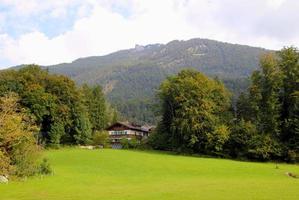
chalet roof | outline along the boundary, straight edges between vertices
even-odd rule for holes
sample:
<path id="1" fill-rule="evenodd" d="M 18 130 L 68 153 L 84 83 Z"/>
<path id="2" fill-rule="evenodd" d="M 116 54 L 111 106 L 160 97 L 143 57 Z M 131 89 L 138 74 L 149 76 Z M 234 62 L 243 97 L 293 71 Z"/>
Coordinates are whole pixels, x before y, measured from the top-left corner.
<path id="1" fill-rule="evenodd" d="M 126 122 L 117 122 L 113 124 L 106 129 L 107 130 L 111 130 L 114 126 L 119 125 L 125 126 L 126 127 L 131 130 L 135 130 L 145 132 L 149 132 L 150 129 L 144 126 L 141 126 L 133 124 Z"/>

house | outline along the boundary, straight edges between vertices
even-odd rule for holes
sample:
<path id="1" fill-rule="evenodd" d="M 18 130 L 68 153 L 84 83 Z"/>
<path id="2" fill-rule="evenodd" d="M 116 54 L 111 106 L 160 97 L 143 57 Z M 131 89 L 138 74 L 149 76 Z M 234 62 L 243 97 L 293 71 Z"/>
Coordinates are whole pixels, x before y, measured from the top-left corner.
<path id="1" fill-rule="evenodd" d="M 142 139 L 146 139 L 149 136 L 150 132 L 153 128 L 152 126 L 141 126 L 134 124 L 133 124 L 126 122 L 117 122 L 113 124 L 106 129 L 109 133 L 109 136 L 112 148 L 122 148 L 121 144 L 121 140 L 124 139 L 130 140 L 134 138 L 141 142 Z"/>

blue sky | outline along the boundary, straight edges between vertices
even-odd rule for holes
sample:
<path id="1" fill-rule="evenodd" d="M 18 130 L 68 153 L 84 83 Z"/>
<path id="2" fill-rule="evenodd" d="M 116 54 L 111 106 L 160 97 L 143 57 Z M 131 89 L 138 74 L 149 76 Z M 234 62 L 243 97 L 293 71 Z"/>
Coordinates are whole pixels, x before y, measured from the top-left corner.
<path id="1" fill-rule="evenodd" d="M 290 45 L 299 46 L 299 26 L 297 26 L 299 18 L 299 1 L 294 0 L 172 0 L 66 0 L 0 0 L 0 68 L 5 68 L 13 65 L 34 63 L 43 65 L 47 65 L 70 61 L 82 57 L 107 54 L 121 49 L 132 48 L 135 44 L 166 43 L 174 39 L 207 38 L 234 43 L 244 44 L 272 49 L 278 49 Z"/>
<path id="2" fill-rule="evenodd" d="M 0 4 L 0 13 L 5 19 L 2 24 L 0 29 L 2 34 L 7 34 L 13 38 L 17 38 L 24 34 L 31 32 L 35 30 L 38 30 L 46 34 L 47 36 L 52 37 L 56 36 L 72 28 L 73 24 L 76 19 L 76 13 L 78 10 L 78 5 L 69 7 L 67 12 L 62 16 L 56 17 L 50 16 L 47 9 L 45 12 L 29 14 L 18 14 L 18 9 L 16 9 L 14 4 L 11 5 L 7 4 Z"/>

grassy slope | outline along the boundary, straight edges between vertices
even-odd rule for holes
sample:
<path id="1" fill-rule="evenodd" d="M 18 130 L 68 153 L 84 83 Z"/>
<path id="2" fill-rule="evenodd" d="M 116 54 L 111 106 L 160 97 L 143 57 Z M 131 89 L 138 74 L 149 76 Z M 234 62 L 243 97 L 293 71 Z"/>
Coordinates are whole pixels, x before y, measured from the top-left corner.
<path id="1" fill-rule="evenodd" d="M 124 150 L 94 150 L 65 149 L 46 152 L 49 158 L 56 175 L 48 177 L 31 179 L 25 182 L 16 182 L 5 185 L 0 185 L 0 200 L 64 200 L 127 199 L 146 199 L 150 200 L 155 199 L 218 199 L 226 199 L 230 200 L 237 199 L 298 199 L 299 195 L 299 179 L 288 178 L 285 174 L 287 171 L 299 173 L 299 167 L 295 165 L 290 165 L 280 164 L 278 170 L 273 163 L 252 163 L 218 159 L 200 158 L 169 155 L 160 153 L 126 151 Z"/>

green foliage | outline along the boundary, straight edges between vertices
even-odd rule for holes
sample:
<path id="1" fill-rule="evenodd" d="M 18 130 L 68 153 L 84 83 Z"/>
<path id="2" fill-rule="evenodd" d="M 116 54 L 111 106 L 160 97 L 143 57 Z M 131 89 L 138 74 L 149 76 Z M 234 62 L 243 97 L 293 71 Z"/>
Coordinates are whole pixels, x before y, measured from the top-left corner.
<path id="1" fill-rule="evenodd" d="M 212 149 L 209 151 L 217 153 L 222 152 L 223 152 L 223 149 L 224 145 L 228 140 L 230 135 L 230 131 L 228 126 L 226 125 L 220 125 L 216 127 L 215 127 L 214 131 L 211 133 L 213 134 L 209 133 L 207 135 L 207 149 Z"/>
<path id="2" fill-rule="evenodd" d="M 102 92 L 101 87 L 97 86 L 90 88 L 84 85 L 82 89 L 78 88 L 72 80 L 64 76 L 51 74 L 37 66 L 33 65 L 29 65 L 17 71 L 12 70 L 0 71 L 0 97 L 11 91 L 16 92 L 20 97 L 20 102 L 21 106 L 27 108 L 31 114 L 35 117 L 35 124 L 40 127 L 40 132 L 38 136 L 38 142 L 53 147 L 57 147 L 61 144 L 86 144 L 91 142 L 92 136 L 92 131 L 102 130 L 107 126 L 109 122 L 116 119 L 116 112 L 110 106 L 107 110 L 107 105 Z M 107 112 L 112 112 L 110 117 Z"/>
<path id="3" fill-rule="evenodd" d="M 274 139 L 269 135 L 259 134 L 257 135 L 256 135 L 250 140 L 249 144 L 248 157 L 254 159 L 260 160 L 264 160 L 277 159 L 281 157 L 282 151 L 280 144 Z"/>
<path id="4" fill-rule="evenodd" d="M 158 127 L 158 134 L 153 134 L 150 138 L 149 142 L 153 148 L 211 154 L 224 156 L 228 155 L 232 157 L 262 160 L 287 160 L 293 162 L 298 159 L 299 147 L 299 86 L 298 82 L 299 78 L 299 51 L 295 48 L 285 48 L 276 54 L 267 54 L 262 56 L 260 60 L 260 69 L 252 73 L 250 86 L 247 93 L 241 93 L 236 105 L 236 120 L 232 117 L 228 93 L 218 79 L 212 80 L 199 73 L 186 70 L 181 72 L 176 76 L 167 79 L 160 87 L 159 94 L 162 104 L 162 120 Z"/>
<path id="5" fill-rule="evenodd" d="M 171 138 L 171 134 L 166 131 L 168 130 L 164 130 L 162 125 L 160 123 L 157 128 L 150 134 L 148 139 L 148 143 L 150 147 L 156 150 L 171 150 L 172 148 L 170 138 Z"/>
<path id="6" fill-rule="evenodd" d="M 84 103 L 87 109 L 88 109 L 89 117 L 92 126 L 92 130 L 95 131 L 99 131 L 104 130 L 107 126 L 108 122 L 107 109 L 105 98 L 103 93 L 102 92 L 102 88 L 99 86 L 95 86 L 91 88 L 89 87 L 85 84 L 82 88 L 82 91 L 84 95 L 85 99 Z"/>
<path id="7" fill-rule="evenodd" d="M 279 59 L 279 65 L 281 69 L 283 78 L 282 95 L 281 94 L 282 102 L 282 140 L 287 143 L 287 146 L 291 149 L 299 152 L 299 100 L 298 96 L 299 86 L 299 54 L 298 49 L 293 47 L 285 48 L 279 52 L 280 61 Z"/>
<path id="8" fill-rule="evenodd" d="M 173 150 L 185 151 L 189 149 L 198 152 L 203 152 L 207 153 L 221 150 L 223 145 L 228 138 L 229 132 L 225 124 L 226 118 L 226 112 L 229 112 L 230 102 L 230 96 L 228 92 L 220 82 L 208 78 L 202 74 L 193 70 L 184 70 L 176 76 L 168 78 L 160 87 L 159 94 L 162 104 L 162 120 L 159 125 L 161 132 L 158 134 L 165 134 L 168 141 L 164 141 L 165 145 L 170 142 Z"/>
<path id="9" fill-rule="evenodd" d="M 39 169 L 39 174 L 46 175 L 52 174 L 52 171 L 51 166 L 48 160 L 49 159 L 44 158 L 40 164 Z"/>
<path id="10" fill-rule="evenodd" d="M 129 139 L 123 138 L 122 138 L 120 142 L 122 146 L 123 149 L 134 149 L 138 148 L 138 147 L 140 143 L 136 138 Z"/>
<path id="11" fill-rule="evenodd" d="M 279 102 L 279 93 L 281 90 L 281 78 L 282 76 L 276 60 L 274 56 L 270 54 L 271 55 L 265 55 L 261 60 L 261 72 L 258 71 L 253 74 L 252 79 L 252 84 L 250 87 L 250 102 L 253 109 L 254 119 L 251 119 L 257 121 L 257 127 L 259 132 L 266 134 L 270 134 L 278 136 L 280 133 L 279 126 L 280 128 L 280 120 L 279 122 L 281 107 L 281 102 Z"/>
<path id="12" fill-rule="evenodd" d="M 12 93 L 10 93 L 0 98 L 0 155 L 1 159 L 0 170 L 1 168 L 0 174 L 12 175 L 22 177 L 34 175 L 37 171 L 37 162 L 39 155 L 39 149 L 36 143 L 34 136 L 38 130 L 30 117 L 24 109 L 22 109 L 18 103 L 19 99 L 17 95 Z"/>
<path id="13" fill-rule="evenodd" d="M 123 149 L 129 149 L 129 140 L 125 138 L 122 138 L 120 142 L 121 145 Z"/>
<path id="14" fill-rule="evenodd" d="M 250 144 L 253 138 L 257 133 L 256 126 L 252 123 L 250 121 L 246 121 L 242 119 L 233 124 L 232 127 L 231 133 L 226 148 L 228 149 L 229 155 L 233 157 L 234 158 L 244 158 L 248 157 L 249 148 L 249 144 Z"/>
<path id="15" fill-rule="evenodd" d="M 140 141 L 139 141 L 135 138 L 131 138 L 133 139 L 129 140 L 129 148 L 134 149 L 138 148 L 138 147 L 140 143 Z"/>
<path id="16" fill-rule="evenodd" d="M 91 142 L 92 134 L 91 124 L 87 115 L 88 114 L 84 112 L 80 112 L 78 113 L 73 125 L 74 129 L 73 130 L 75 142 L 78 144 L 88 144 Z"/>
<path id="17" fill-rule="evenodd" d="M 260 61 L 261 70 L 254 72 L 251 77 L 252 83 L 247 94 L 240 96 L 237 108 L 237 115 L 239 119 L 243 119 L 249 121 L 254 124 L 257 129 L 257 133 L 250 142 L 249 156 L 259 159 L 266 160 L 279 158 L 285 160 L 293 161 L 296 157 L 299 151 L 299 99 L 297 93 L 299 90 L 299 86 L 298 82 L 299 78 L 299 54 L 298 49 L 291 47 L 280 50 L 277 55 L 269 54 L 262 57 Z"/>
<path id="18" fill-rule="evenodd" d="M 92 141 L 93 145 L 98 146 L 108 147 L 109 145 L 109 133 L 106 131 L 95 131 L 97 132 L 93 133 Z"/>
<path id="19" fill-rule="evenodd" d="M 62 123 L 58 122 L 53 122 L 55 123 L 51 124 L 51 128 L 49 134 L 50 138 L 50 142 L 52 146 L 59 146 L 61 137 L 65 134 L 64 125 Z"/>

